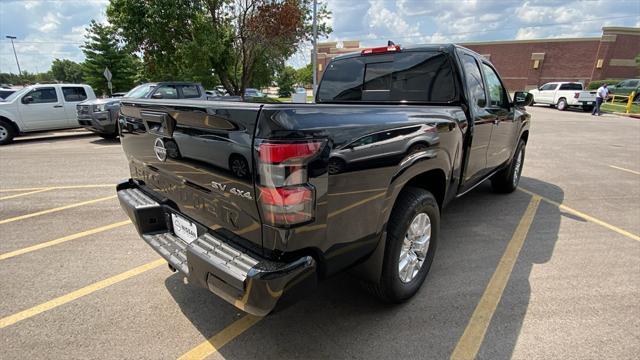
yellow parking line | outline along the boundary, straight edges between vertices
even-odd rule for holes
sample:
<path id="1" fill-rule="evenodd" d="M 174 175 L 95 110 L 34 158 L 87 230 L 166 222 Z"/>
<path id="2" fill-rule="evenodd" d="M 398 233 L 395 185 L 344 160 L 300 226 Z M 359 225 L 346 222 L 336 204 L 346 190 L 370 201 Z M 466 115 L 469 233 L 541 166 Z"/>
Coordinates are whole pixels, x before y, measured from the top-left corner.
<path id="1" fill-rule="evenodd" d="M 538 196 L 544 201 L 548 203 L 556 206 L 560 209 L 582 218 L 586 220 L 606 228 L 636 241 L 640 241 L 640 236 L 637 235 L 610 224 L 606 222 L 591 216 L 567 206 L 555 201 L 533 192 L 519 187 L 519 190 L 533 196 Z"/>
<path id="2" fill-rule="evenodd" d="M 36 187 L 28 188 L 18 188 L 0 189 L 0 192 L 29 191 L 40 190 L 46 189 L 51 190 L 70 189 L 93 188 L 107 187 L 111 187 L 115 188 L 115 184 L 90 184 L 88 185 L 79 185 L 57 186 Z"/>
<path id="3" fill-rule="evenodd" d="M 64 210 L 81 206 L 112 199 L 116 197 L 116 194 L 111 196 L 105 197 L 73 204 L 63 206 L 33 213 L 19 216 L 7 219 L 0 220 L 0 225 L 37 216 L 48 214 L 50 213 Z"/>
<path id="4" fill-rule="evenodd" d="M 252 315 L 247 315 L 237 320 L 210 338 L 184 354 L 177 359 L 180 360 L 188 360 L 203 359 L 210 355 L 215 353 L 226 344 L 260 321 L 263 318 Z"/>
<path id="5" fill-rule="evenodd" d="M 534 195 L 529 204 L 504 252 L 502 257 L 483 294 L 473 313 L 471 318 L 462 336 L 458 342 L 451 356 L 451 359 L 475 359 L 478 351 L 484 339 L 486 331 L 489 325 L 506 286 L 520 251 L 524 243 L 541 199 L 540 197 Z"/>
<path id="6" fill-rule="evenodd" d="M 78 233 L 66 236 L 53 240 L 28 247 L 5 253 L 0 255 L 0 260 L 4 260 L 20 255 L 62 243 L 98 233 L 109 230 L 131 223 L 131 220 L 126 220 L 88 230 Z"/>
<path id="7" fill-rule="evenodd" d="M 608 165 L 612 168 L 627 172 L 638 175 L 640 175 L 640 172 L 624 168 L 612 165 Z"/>
<path id="8" fill-rule="evenodd" d="M 7 327 L 18 322 L 32 317 L 65 304 L 92 293 L 146 272 L 166 263 L 165 259 L 158 259 L 109 278 L 100 281 L 67 294 L 12 315 L 0 319 L 0 329 Z"/>
<path id="9" fill-rule="evenodd" d="M 40 189 L 26 192 L 17 194 L 10 195 L 2 197 L 0 197 L 0 200 L 5 200 L 20 197 L 38 193 L 53 190 L 49 188 L 43 188 L 45 189 Z"/>

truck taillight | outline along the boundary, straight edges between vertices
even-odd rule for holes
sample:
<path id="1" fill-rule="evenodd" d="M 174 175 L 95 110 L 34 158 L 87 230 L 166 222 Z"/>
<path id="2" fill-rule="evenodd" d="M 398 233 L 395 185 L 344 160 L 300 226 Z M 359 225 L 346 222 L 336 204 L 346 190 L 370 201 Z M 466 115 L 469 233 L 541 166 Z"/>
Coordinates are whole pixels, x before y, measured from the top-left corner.
<path id="1" fill-rule="evenodd" d="M 312 141 L 266 141 L 260 142 L 258 146 L 259 192 L 258 201 L 261 207 L 263 220 L 267 223 L 276 226 L 288 227 L 313 220 L 315 209 L 315 190 L 309 182 L 307 168 L 308 163 L 318 155 L 325 141 L 310 140 Z"/>

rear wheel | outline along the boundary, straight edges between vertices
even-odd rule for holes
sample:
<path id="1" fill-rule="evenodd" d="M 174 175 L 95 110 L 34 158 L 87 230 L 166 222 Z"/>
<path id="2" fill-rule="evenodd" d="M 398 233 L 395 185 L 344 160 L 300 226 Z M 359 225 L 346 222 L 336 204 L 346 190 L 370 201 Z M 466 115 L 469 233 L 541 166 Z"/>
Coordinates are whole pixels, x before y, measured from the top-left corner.
<path id="1" fill-rule="evenodd" d="M 559 111 L 563 111 L 567 109 L 568 105 L 566 99 L 564 98 L 560 98 L 557 103 L 556 106 Z"/>
<path id="2" fill-rule="evenodd" d="M 510 193 L 516 190 L 519 183 L 524 162 L 526 143 L 521 138 L 520 140 L 514 156 L 510 164 L 505 168 L 492 176 L 491 181 L 492 187 L 494 191 L 502 193 Z"/>
<path id="3" fill-rule="evenodd" d="M 16 136 L 16 132 L 15 129 L 12 124 L 4 120 L 0 120 L 0 145 L 3 145 L 8 144 L 14 140 L 12 139 Z"/>
<path id="4" fill-rule="evenodd" d="M 437 201 L 429 191 L 419 188 L 408 187 L 400 194 L 392 212 L 388 225 L 388 229 L 380 282 L 372 287 L 376 295 L 384 301 L 398 303 L 406 300 L 415 295 L 426 278 L 434 258 L 439 231 L 440 213 Z"/>

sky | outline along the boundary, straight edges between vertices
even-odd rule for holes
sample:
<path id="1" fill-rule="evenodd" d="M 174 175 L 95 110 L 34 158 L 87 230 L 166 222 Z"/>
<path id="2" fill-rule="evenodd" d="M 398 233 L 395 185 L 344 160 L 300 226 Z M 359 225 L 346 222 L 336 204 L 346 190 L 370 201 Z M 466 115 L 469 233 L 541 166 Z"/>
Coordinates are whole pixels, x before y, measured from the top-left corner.
<path id="1" fill-rule="evenodd" d="M 524 1 L 504 0 L 318 0 L 327 4 L 333 15 L 329 21 L 333 31 L 329 38 L 318 41 L 361 40 L 364 46 L 386 45 L 386 40 L 392 40 L 397 44 L 409 44 L 501 40 L 600 36 L 602 26 L 619 26 L 640 27 L 640 0 L 609 0 L 603 1 L 541 0 Z M 79 47 L 84 39 L 85 30 L 91 20 L 105 22 L 105 10 L 109 0 L 88 0 L 30 1 L 0 0 L 0 72 L 18 73 L 10 41 L 4 37 L 8 35 L 16 36 L 15 45 L 22 71 L 41 72 L 49 70 L 53 58 L 64 58 L 80 62 L 84 57 Z M 310 43 L 306 45 L 287 62 L 295 67 L 303 66 L 310 61 Z"/>

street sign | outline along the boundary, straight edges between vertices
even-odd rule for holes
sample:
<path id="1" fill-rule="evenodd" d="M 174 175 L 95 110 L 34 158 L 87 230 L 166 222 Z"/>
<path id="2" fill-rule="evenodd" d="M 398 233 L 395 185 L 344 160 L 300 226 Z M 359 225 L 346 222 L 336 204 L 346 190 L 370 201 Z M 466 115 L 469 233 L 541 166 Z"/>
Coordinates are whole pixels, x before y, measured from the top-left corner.
<path id="1" fill-rule="evenodd" d="M 103 73 L 104 76 L 108 82 L 110 82 L 112 78 L 112 74 L 108 68 L 109 67 L 106 67 Z"/>

